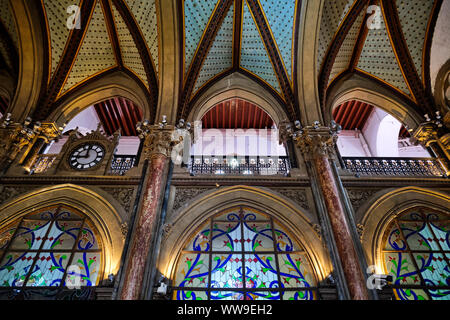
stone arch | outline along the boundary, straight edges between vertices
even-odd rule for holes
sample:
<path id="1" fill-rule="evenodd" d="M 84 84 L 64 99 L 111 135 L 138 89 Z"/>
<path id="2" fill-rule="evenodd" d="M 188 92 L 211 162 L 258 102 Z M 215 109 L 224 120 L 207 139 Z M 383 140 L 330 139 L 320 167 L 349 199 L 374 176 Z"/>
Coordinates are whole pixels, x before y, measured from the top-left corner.
<path id="1" fill-rule="evenodd" d="M 48 120 L 56 122 L 59 125 L 66 123 L 82 110 L 96 103 L 98 103 L 107 99 L 120 96 L 131 101 L 141 108 L 144 118 L 150 119 L 152 112 L 144 91 L 137 82 L 123 72 L 115 72 L 88 84 L 80 90 L 68 95 L 67 97 L 63 97 L 59 103 L 59 107 L 52 112 Z"/>
<path id="2" fill-rule="evenodd" d="M 410 129 L 416 129 L 422 121 L 422 117 L 411 105 L 394 95 L 388 90 L 375 82 L 357 75 L 353 75 L 350 77 L 344 77 L 332 85 L 333 87 L 329 93 L 325 106 L 324 113 L 325 123 L 329 123 L 332 119 L 332 113 L 333 109 L 345 102 L 352 100 L 357 100 L 372 105 L 381 109 L 390 114 Z"/>
<path id="3" fill-rule="evenodd" d="M 364 205 L 358 209 L 355 216 L 360 217 L 358 224 L 362 225 L 363 231 L 361 237 L 361 241 L 368 261 L 368 265 L 372 265 L 376 266 L 377 272 L 382 272 L 383 260 L 381 256 L 381 251 L 383 236 L 394 217 L 406 210 L 418 206 L 423 206 L 450 213 L 449 209 L 450 197 L 447 195 L 434 190 L 416 187 L 406 187 L 395 189 L 387 189 L 377 193 Z"/>
<path id="4" fill-rule="evenodd" d="M 254 103 L 268 114 L 278 126 L 281 121 L 289 119 L 283 108 L 279 103 L 268 91 L 258 84 L 247 77 L 238 73 L 234 73 L 218 81 L 213 85 L 200 97 L 196 100 L 187 119 L 192 122 L 201 120 L 202 116 L 211 108 L 217 104 L 231 98 L 239 98 Z"/>
<path id="5" fill-rule="evenodd" d="M 312 266 L 319 281 L 325 279 L 332 270 L 331 263 L 324 246 L 313 226 L 313 214 L 293 203 L 285 197 L 265 188 L 258 188 L 241 185 L 217 189 L 203 194 L 195 198 L 190 206 L 180 208 L 174 220 L 170 222 L 171 228 L 164 241 L 158 263 L 158 270 L 169 279 L 173 279 L 176 267 L 182 250 L 194 231 L 198 229 L 206 219 L 213 216 L 222 210 L 240 205 L 246 205 L 254 207 L 268 214 L 278 221 L 293 237 L 297 241 L 303 245 L 312 262 Z"/>
<path id="6" fill-rule="evenodd" d="M 0 206 L 0 220 L 4 226 L 25 215 L 31 211 L 40 209 L 48 206 L 62 204 L 70 206 L 84 213 L 93 223 L 101 238 L 105 257 L 105 267 L 103 276 L 106 277 L 110 274 L 117 274 L 120 266 L 120 262 L 124 241 L 122 234 L 121 226 L 123 222 L 118 210 L 114 207 L 103 197 L 89 189 L 71 184 L 62 184 L 38 189 L 19 196 L 6 202 Z"/>

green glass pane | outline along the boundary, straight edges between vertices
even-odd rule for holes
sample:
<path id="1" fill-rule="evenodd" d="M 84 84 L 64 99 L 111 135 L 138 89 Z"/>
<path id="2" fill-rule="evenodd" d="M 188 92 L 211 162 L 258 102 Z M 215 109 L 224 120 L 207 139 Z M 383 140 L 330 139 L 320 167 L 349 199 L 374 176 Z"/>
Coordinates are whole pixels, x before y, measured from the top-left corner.
<path id="1" fill-rule="evenodd" d="M 393 276 L 393 284 L 398 285 L 408 285 L 406 284 L 421 285 L 420 277 L 415 267 L 413 262 L 412 262 L 408 253 L 398 253 L 388 252 L 384 254 L 385 267 L 389 275 Z"/>
<path id="2" fill-rule="evenodd" d="M 418 267 L 425 282 L 427 286 L 450 286 L 450 270 L 446 260 L 442 254 L 438 253 L 433 253 L 419 253 L 413 255 L 415 259 Z"/>
<path id="3" fill-rule="evenodd" d="M 427 293 L 424 290 L 420 289 L 405 288 L 402 288 L 398 289 L 394 289 L 394 293 L 398 301 L 399 300 L 429 300 Z"/>
<path id="4" fill-rule="evenodd" d="M 434 233 L 437 240 L 442 249 L 446 251 L 450 251 L 450 220 L 446 220 L 448 221 L 434 221 L 429 224 Z"/>
<path id="5" fill-rule="evenodd" d="M 249 221 L 243 223 L 244 228 L 243 241 L 244 247 L 244 251 L 274 251 L 274 244 L 272 230 L 270 222 L 253 222 Z"/>
<path id="6" fill-rule="evenodd" d="M 301 249 L 291 238 L 284 230 L 284 228 L 283 228 L 276 223 L 274 223 L 274 230 L 276 247 L 278 251 L 301 251 Z"/>
<path id="7" fill-rule="evenodd" d="M 242 255 L 225 254 L 212 254 L 211 288 L 243 288 Z"/>
<path id="8" fill-rule="evenodd" d="M 7 226 L 0 230 L 0 250 L 6 249 L 7 246 L 9 242 L 13 236 L 15 231 L 18 224 L 18 222 L 17 222 Z"/>
<path id="9" fill-rule="evenodd" d="M 439 250 L 439 247 L 435 239 L 428 226 L 425 222 L 400 222 L 400 226 L 402 229 L 403 234 L 411 250 Z"/>
<path id="10" fill-rule="evenodd" d="M 401 233 L 398 228 L 396 224 L 395 223 L 391 225 L 389 231 L 385 234 L 387 235 L 386 242 L 384 249 L 389 250 L 406 250 L 407 248 L 406 244 L 402 237 Z"/>
<path id="11" fill-rule="evenodd" d="M 25 286 L 58 286 L 60 285 L 70 257 L 70 252 L 65 252 L 63 253 L 41 253 L 37 258 L 36 263 L 31 274 Z"/>
<path id="12" fill-rule="evenodd" d="M 51 223 L 50 221 L 36 220 L 24 220 L 18 229 L 15 236 L 11 243 L 10 249 L 21 250 L 27 250 L 31 249 L 34 250 L 38 250 L 42 243 L 45 238 L 46 233 Z"/>
<path id="13" fill-rule="evenodd" d="M 306 290 L 302 291 L 284 291 L 283 294 L 283 300 L 315 300 L 317 299 L 315 291 L 311 290 Z"/>
<path id="14" fill-rule="evenodd" d="M 79 252 L 74 254 L 74 256 L 70 266 L 68 268 L 68 276 L 72 276 L 74 282 L 77 283 L 79 282 L 81 286 L 95 286 L 99 280 L 99 274 L 101 266 L 101 253 L 83 252 Z M 71 281 L 69 279 L 65 281 Z"/>
<path id="15" fill-rule="evenodd" d="M 75 249 L 80 250 L 95 250 L 100 248 L 98 242 L 97 242 L 95 234 L 90 226 L 85 225 L 80 231 L 79 240 L 77 241 Z"/>
<path id="16" fill-rule="evenodd" d="M 305 254 L 282 254 L 278 256 L 279 260 L 280 272 L 281 279 L 283 286 L 288 288 L 305 287 L 314 287 L 316 284 L 315 278 L 310 264 Z"/>
<path id="17" fill-rule="evenodd" d="M 241 237 L 242 239 L 241 231 L 241 227 L 240 222 L 232 222 L 234 221 L 226 222 L 219 222 L 215 221 L 217 222 L 213 222 L 213 230 L 212 251 L 242 251 L 242 244 Z"/>
<path id="18" fill-rule="evenodd" d="M 192 251 L 208 251 L 210 246 L 210 240 L 211 232 L 208 224 L 206 227 L 202 228 L 200 232 L 199 232 L 190 240 L 188 244 L 185 248 L 185 250 Z"/>
<path id="19" fill-rule="evenodd" d="M 178 269 L 176 274 L 175 285 L 182 287 L 197 287 L 199 288 L 208 286 L 208 278 L 209 255 L 205 254 L 183 254 L 178 265 Z"/>
<path id="20" fill-rule="evenodd" d="M 175 290 L 174 293 L 174 300 L 208 300 L 207 292 L 205 291 L 197 291 L 179 290 Z"/>
<path id="21" fill-rule="evenodd" d="M 75 242 L 77 238 L 81 225 L 81 221 L 55 221 L 51 228 L 47 237 L 47 241 L 43 244 L 43 250 L 59 250 L 72 249 Z"/>
<path id="22" fill-rule="evenodd" d="M 12 252 L 7 253 L 0 264 L 0 286 L 23 286 L 26 277 L 29 272 L 36 254 L 36 253 Z"/>
<path id="23" fill-rule="evenodd" d="M 256 289 L 265 288 L 279 288 L 276 265 L 275 256 L 273 255 L 256 254 L 252 255 L 247 254 L 245 257 L 245 276 L 246 288 L 252 288 Z"/>

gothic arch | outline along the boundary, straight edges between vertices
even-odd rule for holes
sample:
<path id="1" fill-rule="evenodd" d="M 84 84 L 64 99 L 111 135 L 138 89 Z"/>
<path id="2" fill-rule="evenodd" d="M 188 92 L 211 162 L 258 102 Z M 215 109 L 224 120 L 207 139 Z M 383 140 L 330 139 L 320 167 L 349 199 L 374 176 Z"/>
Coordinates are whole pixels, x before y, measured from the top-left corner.
<path id="1" fill-rule="evenodd" d="M 350 100 L 357 100 L 377 107 L 385 111 L 390 114 L 403 124 L 407 126 L 411 129 L 415 129 L 422 121 L 421 115 L 407 102 L 399 98 L 383 87 L 373 81 L 361 77 L 353 74 L 350 78 L 345 77 L 332 84 L 332 88 L 328 93 L 327 99 L 324 112 L 325 123 L 329 123 L 332 119 L 332 112 L 334 108 Z"/>
<path id="2" fill-rule="evenodd" d="M 218 81 L 212 86 L 200 97 L 195 101 L 187 120 L 192 122 L 201 120 L 202 116 L 211 108 L 215 105 L 231 98 L 240 98 L 251 102 L 257 105 L 268 114 L 269 114 L 277 125 L 282 121 L 289 119 L 283 108 L 275 98 L 265 89 L 255 82 L 245 76 L 235 73 Z"/>
<path id="3" fill-rule="evenodd" d="M 357 217 L 361 217 L 357 223 L 361 224 L 363 230 L 361 241 L 368 261 L 368 265 L 375 265 L 378 273 L 382 271 L 383 260 L 381 256 L 382 240 L 387 228 L 394 217 L 407 209 L 418 206 L 422 206 L 450 213 L 448 206 L 450 199 L 448 195 L 432 190 L 416 187 L 406 187 L 395 189 L 388 189 L 380 192 L 375 195 L 355 213 Z"/>
<path id="4" fill-rule="evenodd" d="M 0 220 L 4 226 L 25 215 L 31 211 L 53 205 L 64 204 L 75 208 L 84 213 L 92 222 L 101 236 L 105 257 L 105 266 L 104 275 L 117 274 L 120 266 L 120 262 L 124 241 L 121 230 L 121 226 L 122 222 L 117 210 L 106 200 L 101 196 L 89 189 L 71 184 L 64 184 L 42 188 L 19 196 L 3 204 L 0 208 Z"/>
<path id="5" fill-rule="evenodd" d="M 114 72 L 88 84 L 81 89 L 69 94 L 58 102 L 59 107 L 54 110 L 49 117 L 49 121 L 55 121 L 59 126 L 67 122 L 84 109 L 92 105 L 113 97 L 122 97 L 132 101 L 136 105 L 140 107 L 144 115 L 144 119 L 150 119 L 152 114 L 145 92 L 137 82 L 123 72 Z"/>
<path id="6" fill-rule="evenodd" d="M 200 227 L 206 219 L 213 216 L 222 210 L 240 205 L 248 205 L 263 211 L 277 220 L 293 237 L 297 241 L 302 243 L 310 258 L 315 272 L 319 281 L 325 279 L 332 270 L 331 263 L 321 240 L 313 227 L 312 219 L 313 215 L 284 197 L 268 189 L 251 187 L 242 185 L 223 188 L 205 193 L 194 199 L 190 206 L 179 209 L 174 220 L 170 222 L 171 228 L 164 242 L 158 262 L 158 270 L 168 278 L 173 279 L 177 263 L 182 249 L 192 235 L 192 233 Z"/>

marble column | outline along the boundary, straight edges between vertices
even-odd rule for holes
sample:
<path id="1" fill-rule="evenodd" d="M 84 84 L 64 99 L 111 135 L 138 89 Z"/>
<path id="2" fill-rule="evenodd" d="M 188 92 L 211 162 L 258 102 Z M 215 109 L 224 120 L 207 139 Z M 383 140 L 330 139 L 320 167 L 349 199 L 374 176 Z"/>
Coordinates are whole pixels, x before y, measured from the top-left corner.
<path id="1" fill-rule="evenodd" d="M 312 164 L 317 174 L 319 187 L 322 193 L 334 238 L 345 278 L 351 299 L 358 300 L 368 300 L 369 296 L 365 278 L 352 236 L 348 221 L 347 221 L 345 209 L 340 197 L 338 185 L 332 169 L 330 163 L 333 159 L 335 144 L 337 137 L 328 127 L 321 127 L 317 126 L 304 128 L 294 136 L 295 143 L 300 149 L 306 160 Z"/>
<path id="2" fill-rule="evenodd" d="M 120 295 L 120 299 L 125 300 L 136 300 L 141 298 L 141 293 L 143 286 L 145 268 L 150 255 L 150 249 L 156 226 L 163 197 L 163 191 L 165 187 L 165 177 L 170 159 L 169 157 L 173 146 L 171 138 L 171 128 L 160 128 L 156 127 L 151 129 L 146 135 L 144 143 L 143 155 L 149 162 L 149 170 L 144 189 L 143 197 L 136 221 L 136 225 L 134 229 L 125 270 L 124 279 Z"/>

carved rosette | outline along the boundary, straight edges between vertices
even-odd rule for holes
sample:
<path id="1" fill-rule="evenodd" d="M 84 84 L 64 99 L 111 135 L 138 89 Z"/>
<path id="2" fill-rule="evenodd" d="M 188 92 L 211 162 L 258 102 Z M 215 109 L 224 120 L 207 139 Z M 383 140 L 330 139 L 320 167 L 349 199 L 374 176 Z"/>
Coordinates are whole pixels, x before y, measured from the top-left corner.
<path id="1" fill-rule="evenodd" d="M 335 147 L 337 139 L 337 135 L 335 132 L 331 131 L 329 127 L 305 127 L 302 131 L 295 135 L 294 135 L 293 139 L 296 145 L 301 151 L 305 158 L 309 160 L 319 157 L 324 157 L 335 158 Z"/>

